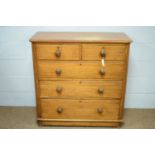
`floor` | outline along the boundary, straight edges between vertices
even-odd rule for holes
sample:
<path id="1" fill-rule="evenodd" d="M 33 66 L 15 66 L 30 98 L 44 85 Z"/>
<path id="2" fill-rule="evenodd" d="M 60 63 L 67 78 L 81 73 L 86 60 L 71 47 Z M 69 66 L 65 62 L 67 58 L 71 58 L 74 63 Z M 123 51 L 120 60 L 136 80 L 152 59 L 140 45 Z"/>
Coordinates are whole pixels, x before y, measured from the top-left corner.
<path id="1" fill-rule="evenodd" d="M 37 125 L 36 120 L 36 112 L 34 107 L 0 107 L 0 128 L 3 129 L 39 129 L 39 128 L 41 129 L 64 128 L 62 129 L 67 128 L 69 127 L 42 127 Z M 155 109 L 126 109 L 124 115 L 124 121 L 125 123 L 120 127 L 118 128 L 129 129 L 155 129 Z"/>

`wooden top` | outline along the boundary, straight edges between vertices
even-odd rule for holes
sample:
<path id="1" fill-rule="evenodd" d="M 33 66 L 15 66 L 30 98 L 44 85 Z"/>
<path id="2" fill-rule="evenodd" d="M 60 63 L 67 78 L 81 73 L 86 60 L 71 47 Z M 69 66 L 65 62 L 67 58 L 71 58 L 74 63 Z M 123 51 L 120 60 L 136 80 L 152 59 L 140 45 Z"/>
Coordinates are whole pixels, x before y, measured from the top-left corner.
<path id="1" fill-rule="evenodd" d="M 92 32 L 38 32 L 29 40 L 32 42 L 47 42 L 56 43 L 60 42 L 67 43 L 71 42 L 76 43 L 87 43 L 91 42 L 102 43 L 129 43 L 133 41 L 125 34 L 123 33 L 114 33 Z"/>

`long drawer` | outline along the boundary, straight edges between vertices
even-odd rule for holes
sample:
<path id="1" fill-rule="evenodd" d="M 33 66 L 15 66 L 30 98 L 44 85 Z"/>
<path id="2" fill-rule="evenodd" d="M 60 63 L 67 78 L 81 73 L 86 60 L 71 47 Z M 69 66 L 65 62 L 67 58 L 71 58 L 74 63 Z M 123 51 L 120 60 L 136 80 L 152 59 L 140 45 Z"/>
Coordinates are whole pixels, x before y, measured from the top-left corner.
<path id="1" fill-rule="evenodd" d="M 121 98 L 122 92 L 122 82 L 120 81 L 83 81 L 77 80 L 73 81 L 73 80 L 71 81 L 40 81 L 40 97 L 43 98 Z"/>
<path id="2" fill-rule="evenodd" d="M 66 99 L 68 100 L 62 99 L 41 99 L 41 118 L 46 119 L 70 119 L 74 120 L 75 119 L 79 119 L 98 120 L 117 120 L 119 115 L 119 108 L 120 100 L 74 100 Z"/>
<path id="3" fill-rule="evenodd" d="M 122 80 L 124 76 L 123 77 L 125 69 L 124 68 L 125 66 L 123 61 L 117 62 L 105 62 L 105 66 L 103 67 L 100 61 L 80 61 L 77 62 L 73 61 L 54 61 L 56 62 L 48 61 L 38 61 L 38 69 L 39 79 L 42 80 L 47 80 L 55 78 L 60 79 L 67 78 L 76 79 L 80 78 L 79 79 L 85 78 L 83 79 L 105 79 Z"/>

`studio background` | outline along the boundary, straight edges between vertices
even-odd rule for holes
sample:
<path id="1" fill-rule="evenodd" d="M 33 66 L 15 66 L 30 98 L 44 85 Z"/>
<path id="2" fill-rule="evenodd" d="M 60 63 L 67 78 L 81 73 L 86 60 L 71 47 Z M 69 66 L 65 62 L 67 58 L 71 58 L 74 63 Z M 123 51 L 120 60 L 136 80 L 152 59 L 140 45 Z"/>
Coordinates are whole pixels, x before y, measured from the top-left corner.
<path id="1" fill-rule="evenodd" d="M 123 32 L 127 34 L 134 41 L 131 45 L 129 58 L 129 62 L 126 93 L 125 106 L 127 108 L 155 108 L 155 27 L 103 27 L 41 27 L 14 27 L 10 26 L 8 27 L 0 27 L 0 106 L 35 106 L 35 96 L 34 81 L 33 70 L 32 55 L 31 44 L 29 40 L 32 35 L 38 31 L 66 32 Z"/>

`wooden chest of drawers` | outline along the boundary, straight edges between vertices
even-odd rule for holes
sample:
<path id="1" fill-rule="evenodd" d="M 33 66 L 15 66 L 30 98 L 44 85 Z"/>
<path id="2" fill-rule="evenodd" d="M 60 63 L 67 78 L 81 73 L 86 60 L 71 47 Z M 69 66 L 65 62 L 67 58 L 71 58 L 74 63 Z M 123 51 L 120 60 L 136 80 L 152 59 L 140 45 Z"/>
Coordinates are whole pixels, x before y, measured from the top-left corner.
<path id="1" fill-rule="evenodd" d="M 32 43 L 35 79 L 37 110 L 37 115 L 38 123 L 42 125 L 69 126 L 119 126 L 123 121 L 124 98 L 125 94 L 126 81 L 128 58 L 129 48 L 131 41 L 125 34 L 121 33 L 72 33 L 61 33 L 39 32 L 30 39 Z"/>

